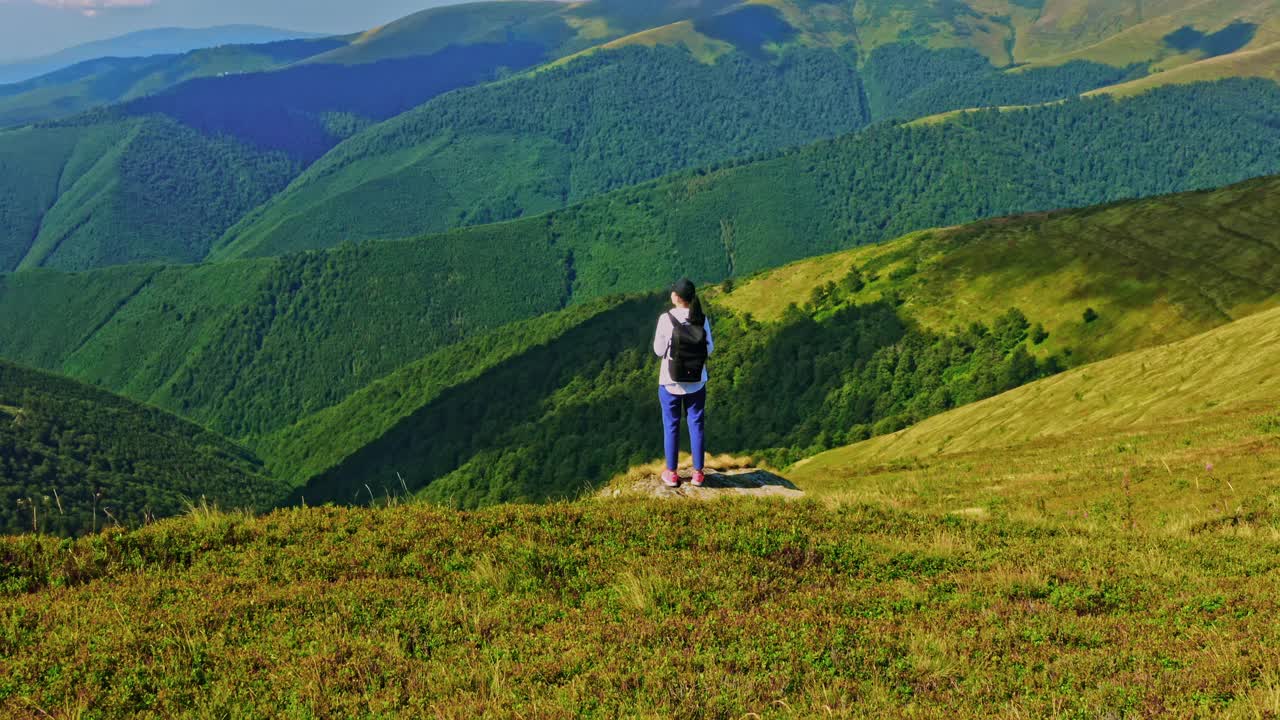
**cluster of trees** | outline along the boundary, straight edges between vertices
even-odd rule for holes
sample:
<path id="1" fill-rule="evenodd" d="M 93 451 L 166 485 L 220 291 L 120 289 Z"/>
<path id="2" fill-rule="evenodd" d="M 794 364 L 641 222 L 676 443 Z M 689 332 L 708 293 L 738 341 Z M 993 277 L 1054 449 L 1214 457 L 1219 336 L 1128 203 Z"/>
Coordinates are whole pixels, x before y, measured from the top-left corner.
<path id="1" fill-rule="evenodd" d="M 65 379 L 0 362 L 0 532 L 12 533 L 36 530 L 61 535 L 78 534 L 117 523 L 132 524 L 180 513 L 203 497 L 223 507 L 266 508 L 279 501 L 285 492 L 282 483 L 267 478 L 257 458 L 221 437 L 171 415 Z"/>
<path id="2" fill-rule="evenodd" d="M 1027 318 L 1015 308 L 985 324 L 977 323 L 942 334 L 914 328 L 897 316 L 892 299 L 868 305 L 851 305 L 829 290 L 804 310 L 790 310 L 776 334 L 765 341 L 751 322 L 742 323 L 747 335 L 736 342 L 732 354 L 717 360 L 733 371 L 733 382 L 713 384 L 711 391 L 725 394 L 717 421 L 730 445 L 770 458 L 774 463 L 785 464 L 814 453 L 901 429 L 935 414 L 998 394 L 1062 370 L 1067 362 L 1055 356 L 1039 359 L 1028 349 L 1048 337 L 1041 326 L 1036 334 Z M 760 413 L 758 407 L 769 407 L 769 414 Z"/>
<path id="3" fill-rule="evenodd" d="M 822 206 L 832 211 L 823 230 L 851 244 L 883 240 L 923 227 L 959 224 L 980 218 L 1062 207 L 1081 207 L 1122 199 L 1212 187 L 1280 170 L 1280 87 L 1267 80 L 1228 80 L 1215 83 L 1163 88 L 1126 100 L 1098 97 L 1023 110 L 970 112 L 947 122 L 923 126 L 879 126 L 832 146 L 812 147 L 784 160 L 815 179 Z"/>

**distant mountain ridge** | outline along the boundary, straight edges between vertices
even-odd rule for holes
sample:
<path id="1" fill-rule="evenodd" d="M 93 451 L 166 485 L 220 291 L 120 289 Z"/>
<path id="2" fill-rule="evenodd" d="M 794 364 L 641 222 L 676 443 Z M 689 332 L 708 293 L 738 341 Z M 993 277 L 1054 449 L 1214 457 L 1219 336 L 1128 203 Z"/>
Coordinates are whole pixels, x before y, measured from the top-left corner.
<path id="1" fill-rule="evenodd" d="M 262 44 L 285 40 L 316 38 L 322 34 L 251 25 L 225 25 L 206 28 L 159 28 L 135 32 L 104 40 L 82 44 L 42 57 L 0 64 L 0 85 L 24 81 L 86 61 L 107 58 L 131 58 L 184 53 L 199 49 L 236 44 Z"/>
<path id="2" fill-rule="evenodd" d="M 36 78 L 0 86 L 0 128 L 59 121 L 110 104 L 130 101 L 160 92 L 193 79 L 208 77 L 222 77 L 275 70 L 343 45 L 346 41 L 338 38 L 285 40 L 255 45 L 225 45 L 174 55 L 169 54 L 127 58 L 111 57 L 88 60 Z"/>

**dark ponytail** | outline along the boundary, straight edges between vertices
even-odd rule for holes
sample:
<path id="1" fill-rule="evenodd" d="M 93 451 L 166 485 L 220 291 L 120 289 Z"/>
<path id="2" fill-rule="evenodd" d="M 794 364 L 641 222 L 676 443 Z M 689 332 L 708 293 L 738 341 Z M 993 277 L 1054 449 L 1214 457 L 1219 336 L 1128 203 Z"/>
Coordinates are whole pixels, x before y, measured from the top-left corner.
<path id="1" fill-rule="evenodd" d="M 695 295 L 690 304 L 690 312 L 689 321 L 691 325 L 698 326 L 703 325 L 706 319 L 699 296 Z"/>
<path id="2" fill-rule="evenodd" d="M 706 319 L 700 300 L 696 293 L 696 287 L 689 279 L 683 278 L 675 283 L 672 287 L 672 291 L 689 305 L 690 312 L 689 321 L 690 325 L 703 325 Z"/>

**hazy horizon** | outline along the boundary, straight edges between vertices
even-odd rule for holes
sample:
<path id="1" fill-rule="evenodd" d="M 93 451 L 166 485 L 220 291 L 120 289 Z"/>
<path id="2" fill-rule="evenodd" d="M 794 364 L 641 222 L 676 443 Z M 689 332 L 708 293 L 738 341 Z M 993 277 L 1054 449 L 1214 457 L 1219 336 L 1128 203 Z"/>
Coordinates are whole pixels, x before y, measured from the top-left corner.
<path id="1" fill-rule="evenodd" d="M 168 28 L 204 28 L 227 25 L 258 25 L 305 33 L 342 34 L 366 30 L 427 8 L 457 3 L 463 0 L 375 0 L 359 3 L 337 0 L 275 0 L 265 3 L 253 0 L 50 0 L 0 0 L 0 62 L 14 62 L 39 58 L 76 46 L 139 31 Z"/>

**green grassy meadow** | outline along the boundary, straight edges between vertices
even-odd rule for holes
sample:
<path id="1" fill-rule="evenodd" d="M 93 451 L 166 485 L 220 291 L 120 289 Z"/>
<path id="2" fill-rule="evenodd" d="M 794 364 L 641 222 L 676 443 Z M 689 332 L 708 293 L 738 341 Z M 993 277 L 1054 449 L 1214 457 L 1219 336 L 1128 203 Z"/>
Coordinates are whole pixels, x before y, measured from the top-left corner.
<path id="1" fill-rule="evenodd" d="M 1274 625 L 1277 532 L 1244 533 L 1228 528 L 1192 536 L 1002 519 L 979 520 L 871 506 L 746 500 L 703 503 L 624 501 L 493 508 L 472 514 L 414 505 L 379 509 L 321 508 L 283 510 L 258 518 L 204 511 L 130 532 L 114 531 L 72 542 L 30 536 L 0 540 L 5 601 L 0 612 L 0 707 L 17 716 L 400 717 L 744 717 L 1097 717 L 1271 717 L 1280 707 L 1280 640 Z"/>

